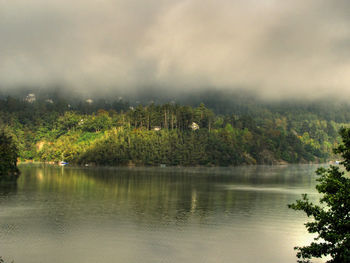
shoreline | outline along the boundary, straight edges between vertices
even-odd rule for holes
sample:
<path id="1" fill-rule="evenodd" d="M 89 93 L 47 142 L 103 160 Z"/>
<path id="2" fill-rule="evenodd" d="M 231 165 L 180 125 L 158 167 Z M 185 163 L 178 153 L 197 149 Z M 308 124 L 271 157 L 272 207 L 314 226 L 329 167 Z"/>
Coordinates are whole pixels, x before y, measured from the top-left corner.
<path id="1" fill-rule="evenodd" d="M 201 165 L 188 165 L 190 166 L 179 165 L 122 165 L 109 166 L 105 165 L 79 165 L 74 163 L 65 165 L 60 165 L 56 162 L 43 162 L 35 161 L 31 162 L 18 162 L 19 167 L 23 165 L 39 165 L 55 167 L 68 168 L 92 169 L 102 168 L 105 169 L 117 169 L 121 168 L 132 169 L 140 169 L 147 168 L 145 169 L 159 168 L 163 168 L 167 169 L 172 168 L 196 168 L 200 169 L 223 168 L 229 168 L 250 167 L 282 167 L 292 165 L 339 165 L 335 161 L 321 162 L 317 162 L 289 163 L 285 162 L 270 164 L 244 164 L 227 166 Z"/>

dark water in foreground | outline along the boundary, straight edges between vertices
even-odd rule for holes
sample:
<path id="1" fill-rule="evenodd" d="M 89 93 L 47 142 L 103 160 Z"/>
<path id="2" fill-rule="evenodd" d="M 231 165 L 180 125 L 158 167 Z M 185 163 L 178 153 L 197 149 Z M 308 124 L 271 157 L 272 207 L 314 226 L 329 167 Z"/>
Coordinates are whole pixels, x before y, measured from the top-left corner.
<path id="1" fill-rule="evenodd" d="M 265 263 L 296 262 L 294 246 L 304 244 L 312 239 L 302 226 L 306 219 L 302 214 L 287 208 L 287 204 L 299 198 L 302 193 L 309 193 L 311 198 L 318 198 L 314 189 L 315 181 L 314 170 L 318 167 L 311 165 L 267 166 L 229 168 L 150 168 L 88 169 L 63 167 L 21 165 L 22 174 L 16 186 L 0 186 L 0 254 L 7 260 L 15 260 L 15 263 L 120 263 L 149 263 L 166 262 L 203 263 L 210 262 Z"/>

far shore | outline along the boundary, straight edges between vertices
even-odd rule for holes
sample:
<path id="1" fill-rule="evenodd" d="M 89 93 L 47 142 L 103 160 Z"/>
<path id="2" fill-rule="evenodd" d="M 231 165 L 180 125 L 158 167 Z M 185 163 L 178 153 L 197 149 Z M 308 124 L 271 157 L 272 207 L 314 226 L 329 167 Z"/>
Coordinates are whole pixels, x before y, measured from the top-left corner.
<path id="1" fill-rule="evenodd" d="M 234 166 L 233 165 L 229 166 L 202 165 L 191 166 L 177 165 L 167 165 L 163 164 L 151 165 L 138 165 L 133 163 L 126 165 L 115 165 L 111 166 L 91 164 L 80 165 L 75 163 L 67 163 L 67 165 L 60 165 L 59 162 L 53 162 L 55 161 L 48 162 L 38 161 L 27 160 L 23 161 L 19 161 L 17 165 L 27 165 L 31 164 L 38 165 L 45 165 L 63 167 L 86 168 L 231 168 L 240 167 L 271 166 L 277 166 L 300 165 L 315 165 L 319 164 L 330 165 L 339 165 L 340 161 L 336 160 L 331 160 L 327 162 L 308 162 L 290 163 L 283 161 L 270 164 L 242 164 Z"/>

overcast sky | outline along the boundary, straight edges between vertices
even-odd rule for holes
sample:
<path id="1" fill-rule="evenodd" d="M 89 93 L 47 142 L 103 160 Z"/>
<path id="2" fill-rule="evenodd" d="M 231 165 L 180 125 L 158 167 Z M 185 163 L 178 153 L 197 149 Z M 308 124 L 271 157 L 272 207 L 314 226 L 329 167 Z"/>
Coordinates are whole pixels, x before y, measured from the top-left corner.
<path id="1" fill-rule="evenodd" d="M 290 96 L 305 97 L 342 93 L 350 94 L 350 0 L 344 0 L 73 0 L 0 0 L 0 89 L 32 85 L 42 87 L 59 84 L 78 90 L 129 90 L 151 86 L 174 90 L 198 89 L 212 87 L 223 89 L 242 89 L 252 90 L 263 96 L 282 97 Z"/>

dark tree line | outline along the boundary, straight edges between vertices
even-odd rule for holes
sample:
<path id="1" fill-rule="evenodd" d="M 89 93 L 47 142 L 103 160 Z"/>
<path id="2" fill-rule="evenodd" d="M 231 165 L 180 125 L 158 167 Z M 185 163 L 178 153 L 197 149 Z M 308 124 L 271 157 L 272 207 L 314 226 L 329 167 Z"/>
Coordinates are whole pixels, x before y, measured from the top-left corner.
<path id="1" fill-rule="evenodd" d="M 18 175 L 19 171 L 17 167 L 18 150 L 11 137 L 2 130 L 0 132 L 0 179 L 6 177 L 12 176 L 15 177 Z"/>

